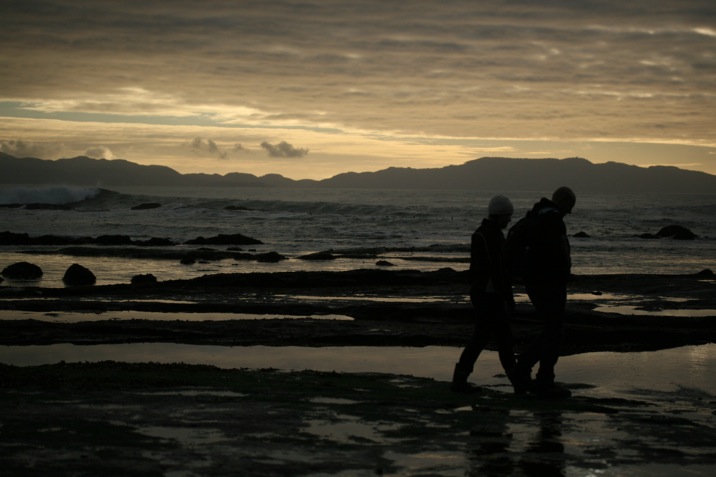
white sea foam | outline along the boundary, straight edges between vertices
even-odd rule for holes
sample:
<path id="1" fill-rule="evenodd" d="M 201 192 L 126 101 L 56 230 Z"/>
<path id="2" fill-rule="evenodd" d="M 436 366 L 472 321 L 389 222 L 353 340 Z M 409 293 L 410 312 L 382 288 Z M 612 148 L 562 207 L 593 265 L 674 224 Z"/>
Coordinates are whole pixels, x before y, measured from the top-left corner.
<path id="1" fill-rule="evenodd" d="M 64 186 L 32 187 L 17 187 L 4 189 L 0 189 L 0 204 L 34 204 L 36 203 L 57 205 L 75 203 L 90 198 L 96 197 L 101 190 L 97 188 L 88 188 Z"/>

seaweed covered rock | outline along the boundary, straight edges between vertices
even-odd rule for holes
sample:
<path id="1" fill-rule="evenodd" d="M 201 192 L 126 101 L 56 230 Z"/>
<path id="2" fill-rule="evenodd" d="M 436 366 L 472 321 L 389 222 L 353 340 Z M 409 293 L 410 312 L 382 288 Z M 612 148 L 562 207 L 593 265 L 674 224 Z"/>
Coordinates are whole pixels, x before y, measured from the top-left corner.
<path id="1" fill-rule="evenodd" d="M 114 246 L 121 245 L 130 245 L 133 243 L 131 237 L 124 235 L 101 235 L 96 238 L 95 243 L 99 245 L 110 245 Z"/>
<path id="2" fill-rule="evenodd" d="M 78 264 L 72 264 L 66 271 L 63 277 L 63 284 L 70 286 L 88 286 L 96 284 L 96 275 L 87 268 Z"/>
<path id="3" fill-rule="evenodd" d="M 0 232 L 0 245 L 26 245 L 30 244 L 32 240 L 27 233 L 14 233 L 9 231 Z"/>
<path id="4" fill-rule="evenodd" d="M 43 274 L 42 269 L 37 265 L 27 262 L 18 262 L 4 268 L 1 274 L 6 278 L 10 279 L 27 280 L 32 280 L 41 278 Z"/>
<path id="5" fill-rule="evenodd" d="M 687 228 L 680 225 L 670 225 L 662 228 L 657 234 L 657 236 L 662 237 L 670 237 L 679 240 L 693 240 L 699 237 Z"/>
<path id="6" fill-rule="evenodd" d="M 271 263 L 277 263 L 288 258 L 274 251 L 269 252 L 256 255 L 256 259 L 258 262 Z"/>
<path id="7" fill-rule="evenodd" d="M 153 274 L 149 273 L 150 274 L 142 274 L 136 275 L 131 278 L 131 285 L 151 285 L 157 283 L 157 279 Z"/>

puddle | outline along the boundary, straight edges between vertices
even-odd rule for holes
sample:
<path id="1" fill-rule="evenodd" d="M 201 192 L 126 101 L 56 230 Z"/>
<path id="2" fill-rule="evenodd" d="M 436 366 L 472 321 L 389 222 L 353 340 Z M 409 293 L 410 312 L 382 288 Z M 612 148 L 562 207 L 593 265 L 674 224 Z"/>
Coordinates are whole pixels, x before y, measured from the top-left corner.
<path id="1" fill-rule="evenodd" d="M 263 346 L 235 347 L 162 343 L 135 343 L 84 346 L 69 344 L 26 346 L 0 346 L 0 363 L 27 366 L 68 362 L 93 362 L 106 361 L 205 364 L 227 369 L 238 368 L 258 369 L 271 368 L 286 371 L 312 370 L 330 372 L 361 373 L 386 373 L 430 378 L 440 381 L 450 381 L 455 362 L 461 350 L 455 347 L 430 346 L 421 348 L 387 347 L 274 347 Z M 599 352 L 562 357 L 557 365 L 558 380 L 567 383 L 586 383 L 590 387 L 577 392 L 601 396 L 637 389 L 670 392 L 686 389 L 700 390 L 716 396 L 716 343 L 648 352 L 621 353 Z M 512 391 L 500 365 L 496 352 L 483 351 L 470 381 L 481 386 L 488 386 L 508 392 Z"/>
<path id="2" fill-rule="evenodd" d="M 716 317 L 716 310 L 706 309 L 666 309 L 650 310 L 644 309 L 638 306 L 624 305 L 603 305 L 595 308 L 595 312 L 640 316 L 661 316 L 684 317 Z"/>
<path id="3" fill-rule="evenodd" d="M 413 297 L 379 296 L 356 294 L 349 296 L 335 296 L 325 295 L 321 296 L 309 295 L 295 295 L 273 295 L 277 298 L 284 300 L 326 301 L 341 302 L 341 301 L 350 302 L 354 301 L 361 302 L 394 303 L 469 303 L 470 300 L 468 295 L 454 296 L 429 296 Z"/>
<path id="4" fill-rule="evenodd" d="M 383 434 L 384 432 L 398 429 L 399 426 L 392 424 L 383 425 L 372 422 L 361 422 L 360 417 L 342 414 L 332 415 L 329 420 L 325 419 L 310 419 L 303 422 L 308 425 L 302 431 L 321 439 L 325 439 L 334 442 L 345 444 L 360 442 L 369 442 L 373 443 L 386 442 L 392 440 L 387 438 Z"/>
<path id="5" fill-rule="evenodd" d="M 457 451 L 456 452 L 442 451 L 429 451 L 410 454 L 390 451 L 385 454 L 385 458 L 394 462 L 409 475 L 414 473 L 422 475 L 429 471 L 428 475 L 459 476 L 467 475 L 465 468 L 465 453 Z"/>
<path id="6" fill-rule="evenodd" d="M 633 300 L 638 298 L 632 295 L 624 295 L 607 293 L 597 292 L 593 292 L 591 293 L 578 293 L 568 294 L 568 301 L 600 300 L 619 301 L 628 300 L 626 299 Z"/>
<path id="7" fill-rule="evenodd" d="M 353 400 L 338 398 L 333 398 L 317 397 L 310 400 L 311 403 L 320 404 L 326 404 L 347 405 L 357 404 L 360 402 Z"/>
<path id="8" fill-rule="evenodd" d="M 234 398 L 246 397 L 247 394 L 229 391 L 211 391 L 204 389 L 176 389 L 176 390 L 164 392 L 140 392 L 134 393 L 139 395 L 154 396 L 176 396 L 199 397 L 211 397 Z"/>
<path id="9" fill-rule="evenodd" d="M 152 437 L 170 440 L 178 440 L 187 443 L 196 445 L 209 444 L 215 444 L 227 440 L 226 436 L 218 430 L 200 427 L 180 427 L 149 426 L 136 428 L 136 432 Z"/>
<path id="10" fill-rule="evenodd" d="M 316 315 L 255 314 L 233 313 L 219 313 L 203 312 L 199 313 L 183 312 L 149 312 L 129 310 L 125 311 L 93 312 L 42 312 L 7 310 L 0 310 L 0 320 L 25 320 L 29 319 L 57 323 L 71 323 L 106 320 L 143 320 L 166 321 L 219 321 L 242 320 L 292 320 L 303 319 L 345 321 L 354 321 L 352 317 L 334 314 Z"/>

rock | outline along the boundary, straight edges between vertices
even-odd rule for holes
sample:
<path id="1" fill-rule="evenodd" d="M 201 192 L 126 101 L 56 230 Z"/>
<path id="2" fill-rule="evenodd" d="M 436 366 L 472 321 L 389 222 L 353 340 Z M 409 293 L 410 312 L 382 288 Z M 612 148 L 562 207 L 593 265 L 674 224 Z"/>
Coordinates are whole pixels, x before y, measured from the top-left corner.
<path id="1" fill-rule="evenodd" d="M 136 285 L 149 285 L 157 283 L 157 278 L 152 274 L 141 274 L 131 277 L 131 284 Z"/>
<path id="2" fill-rule="evenodd" d="M 82 244 L 94 242 L 94 239 L 87 237 L 76 237 L 49 235 L 44 235 L 37 237 L 31 237 L 26 233 L 15 233 L 7 231 L 5 232 L 0 232 L 0 245 L 59 245 Z"/>
<path id="3" fill-rule="evenodd" d="M 696 274 L 697 277 L 706 278 L 714 278 L 715 274 L 714 273 L 711 269 L 704 269 Z"/>
<path id="4" fill-rule="evenodd" d="M 142 246 L 172 246 L 176 244 L 168 238 L 162 238 L 152 237 L 145 241 L 135 241 L 134 244 Z"/>
<path id="5" fill-rule="evenodd" d="M 25 206 L 25 209 L 30 210 L 73 210 L 74 208 L 73 206 L 66 204 L 58 204 L 36 203 L 30 203 Z"/>
<path id="6" fill-rule="evenodd" d="M 196 263 L 196 260 L 194 256 L 190 255 L 185 255 L 187 256 L 182 257 L 180 261 L 181 264 L 186 265 L 191 265 Z"/>
<path id="7" fill-rule="evenodd" d="M 697 238 L 697 235 L 692 232 L 687 228 L 679 225 L 670 225 L 661 229 L 657 234 L 660 237 L 670 237 L 679 240 L 693 240 Z"/>
<path id="8" fill-rule="evenodd" d="M 581 231 L 573 235 L 573 237 L 578 238 L 589 238 L 590 236 L 586 233 L 583 231 Z"/>
<path id="9" fill-rule="evenodd" d="M 161 207 L 161 203 L 143 203 L 138 205 L 131 207 L 131 210 L 144 210 L 153 209 Z"/>
<path id="10" fill-rule="evenodd" d="M 31 239 L 27 233 L 14 233 L 9 231 L 0 232 L 0 245 L 27 245 L 31 243 Z"/>
<path id="11" fill-rule="evenodd" d="M 42 269 L 37 265 L 27 262 L 18 262 L 6 267 L 1 274 L 6 278 L 24 280 L 32 280 L 41 278 L 43 274 Z"/>
<path id="12" fill-rule="evenodd" d="M 96 277 L 90 270 L 83 266 L 78 264 L 72 264 L 66 271 L 63 277 L 63 284 L 70 286 L 88 286 L 96 284 Z"/>
<path id="13" fill-rule="evenodd" d="M 97 245 L 131 245 L 132 241 L 130 237 L 125 235 L 103 235 L 97 237 L 95 241 Z"/>
<path id="14" fill-rule="evenodd" d="M 48 235 L 43 235 L 32 239 L 32 245 L 69 245 L 87 243 L 92 241 L 88 238 L 76 238 L 64 236 Z"/>
<path id="15" fill-rule="evenodd" d="M 245 245 L 262 244 L 263 242 L 253 238 L 240 234 L 220 234 L 211 238 L 198 237 L 195 239 L 185 242 L 185 244 L 194 245 Z"/>
<path id="16" fill-rule="evenodd" d="M 637 237 L 644 239 L 658 239 L 661 238 L 657 235 L 656 235 L 649 233 L 645 233 L 640 235 Z"/>
<path id="17" fill-rule="evenodd" d="M 256 259 L 258 262 L 271 263 L 276 263 L 286 259 L 286 257 L 274 251 L 270 252 L 264 253 L 256 255 Z"/>
<path id="18" fill-rule="evenodd" d="M 394 264 L 388 261 L 384 260 L 380 260 L 376 262 L 376 266 L 383 266 L 387 267 L 391 266 L 395 266 Z"/>

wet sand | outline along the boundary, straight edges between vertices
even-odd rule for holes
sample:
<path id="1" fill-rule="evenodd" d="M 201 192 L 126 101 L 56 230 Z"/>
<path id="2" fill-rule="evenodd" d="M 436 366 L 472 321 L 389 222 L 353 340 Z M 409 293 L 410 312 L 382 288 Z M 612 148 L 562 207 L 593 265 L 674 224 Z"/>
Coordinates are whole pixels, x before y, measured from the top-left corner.
<path id="1" fill-rule="evenodd" d="M 503 376 L 495 376 L 479 395 L 459 395 L 449 392 L 446 381 L 385 373 L 280 372 L 263 369 L 221 369 L 214 366 L 112 362 L 19 366 L 0 365 L 0 456 L 0 475 L 228 475 L 600 475 L 712 475 L 716 467 L 716 397 L 700 389 L 635 389 L 628 395 L 610 393 L 587 382 L 570 382 L 574 398 L 556 402 L 512 395 Z M 472 328 L 464 274 L 448 270 L 421 273 L 368 270 L 350 272 L 222 275 L 143 286 L 119 285 L 66 289 L 1 288 L 0 309 L 18 317 L 1 321 L 0 345 L 15 346 L 67 343 L 90 345 L 105 343 L 179 343 L 230 346 L 454 346 L 457 352 Z M 682 317 L 684 310 L 716 310 L 713 274 L 683 276 L 635 275 L 578 276 L 572 283 L 564 355 L 574 355 L 597 351 L 635 352 L 716 342 L 715 312 Z M 152 320 L 155 314 L 269 314 L 270 320 Z M 518 350 L 537 324 L 527 303 L 522 302 L 514 317 Z M 595 312 L 613 306 L 612 310 L 639 309 L 659 316 Z M 85 314 L 92 319 L 69 322 L 61 319 L 68 314 Z M 129 312 L 145 319 L 115 319 L 112 313 Z M 319 320 L 323 315 L 338 315 L 351 320 Z M 23 311 L 32 312 L 35 319 L 23 319 Z"/>

